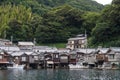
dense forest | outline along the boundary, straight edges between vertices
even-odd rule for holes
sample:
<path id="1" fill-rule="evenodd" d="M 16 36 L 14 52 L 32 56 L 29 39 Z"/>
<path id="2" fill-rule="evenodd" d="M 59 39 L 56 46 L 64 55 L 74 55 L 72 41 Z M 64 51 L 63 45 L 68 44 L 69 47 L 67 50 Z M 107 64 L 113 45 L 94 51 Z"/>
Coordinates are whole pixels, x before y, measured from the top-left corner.
<path id="1" fill-rule="evenodd" d="M 120 37 L 119 35 L 120 31 L 119 26 L 120 28 L 120 10 L 119 12 L 120 6 L 120 1 L 118 0 L 112 0 L 112 4 L 104 6 L 92 0 L 0 0 L 0 37 L 10 39 L 12 35 L 14 41 L 22 41 L 24 40 L 28 41 L 32 41 L 35 37 L 38 44 L 43 43 L 64 43 L 66 42 L 68 38 L 73 37 L 78 34 L 81 34 L 85 32 L 85 30 L 87 31 L 88 39 L 88 43 L 89 47 L 104 46 L 104 47 L 115 46 L 120 46 L 120 40 L 119 42 Z"/>

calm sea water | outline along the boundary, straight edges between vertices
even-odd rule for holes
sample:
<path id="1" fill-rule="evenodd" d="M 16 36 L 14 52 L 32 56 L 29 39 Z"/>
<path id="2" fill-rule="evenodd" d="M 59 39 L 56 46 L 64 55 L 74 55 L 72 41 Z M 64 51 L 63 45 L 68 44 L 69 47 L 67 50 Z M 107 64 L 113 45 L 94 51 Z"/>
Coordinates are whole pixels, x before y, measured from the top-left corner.
<path id="1" fill-rule="evenodd" d="M 96 70 L 90 69 L 76 70 L 72 70 L 64 69 L 54 70 L 50 69 L 44 70 L 45 69 L 41 70 L 19 70 L 15 69 L 13 70 L 0 70 L 0 80 L 120 80 L 120 71 L 118 70 Z"/>

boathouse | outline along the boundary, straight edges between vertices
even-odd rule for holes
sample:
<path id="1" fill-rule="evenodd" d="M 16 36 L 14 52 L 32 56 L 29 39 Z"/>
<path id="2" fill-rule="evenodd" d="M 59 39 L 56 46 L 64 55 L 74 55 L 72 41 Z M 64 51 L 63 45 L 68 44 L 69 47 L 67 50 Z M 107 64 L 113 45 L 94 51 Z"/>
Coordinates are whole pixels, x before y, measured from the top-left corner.
<path id="1" fill-rule="evenodd" d="M 108 62 L 106 63 L 107 65 L 108 66 L 112 69 L 116 69 L 120 68 L 120 48 L 111 47 L 107 52 L 106 56 L 108 57 Z M 105 64 L 104 65 L 105 67 Z"/>
<path id="2" fill-rule="evenodd" d="M 53 56 L 52 58 L 52 53 L 47 52 L 45 53 L 44 54 L 44 67 L 47 68 L 53 68 L 54 67 Z"/>
<path id="3" fill-rule="evenodd" d="M 38 69 L 39 67 L 39 54 L 36 52 L 34 52 L 30 54 L 29 57 L 29 67 L 31 67 L 33 69 Z"/>
<path id="4" fill-rule="evenodd" d="M 69 62 L 69 54 L 67 53 L 59 53 L 60 55 L 60 68 L 68 68 Z"/>
<path id="5" fill-rule="evenodd" d="M 96 54 L 95 58 L 96 56 L 96 67 L 101 68 L 102 68 L 104 63 L 108 61 L 108 56 L 107 58 L 106 54 L 108 50 L 108 48 L 101 48 L 97 50 L 96 50 L 95 54 Z"/>
<path id="6" fill-rule="evenodd" d="M 69 54 L 69 64 L 71 64 L 75 65 L 77 61 L 77 55 L 75 51 L 71 52 Z"/>
<path id="7" fill-rule="evenodd" d="M 53 58 L 54 68 L 59 68 L 60 64 L 60 57 L 58 52 L 54 52 L 53 54 L 52 52 Z"/>
<path id="8" fill-rule="evenodd" d="M 1 69 L 5 68 L 3 69 L 7 68 L 7 66 L 9 63 L 10 59 L 10 55 L 5 52 L 4 50 L 0 50 L 0 69 Z"/>

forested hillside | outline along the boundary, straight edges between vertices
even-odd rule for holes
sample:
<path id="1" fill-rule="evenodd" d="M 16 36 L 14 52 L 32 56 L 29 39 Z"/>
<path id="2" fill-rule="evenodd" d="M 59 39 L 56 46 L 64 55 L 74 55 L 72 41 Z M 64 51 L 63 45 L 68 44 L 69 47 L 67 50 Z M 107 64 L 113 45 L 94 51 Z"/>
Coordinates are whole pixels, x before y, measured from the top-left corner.
<path id="1" fill-rule="evenodd" d="M 69 37 L 72 37 L 78 34 L 84 33 L 86 29 L 89 39 L 89 46 L 94 47 L 99 45 L 106 46 L 119 46 L 120 44 L 119 40 L 118 39 L 119 35 L 116 33 L 119 33 L 119 23 L 119 13 L 120 15 L 119 8 L 120 10 L 119 4 L 119 0 L 113 0 L 112 4 L 104 7 L 103 5 L 97 3 L 97 2 L 90 0 L 0 0 L 0 37 L 10 39 L 11 35 L 15 41 L 19 41 L 26 40 L 30 41 L 36 38 L 38 44 L 39 43 L 57 43 L 66 42 Z M 118 42 L 115 44 L 113 43 Z M 110 36 L 113 35 L 115 36 Z"/>
<path id="2" fill-rule="evenodd" d="M 96 24 L 96 25 L 92 30 L 91 35 L 92 33 L 92 36 L 90 40 L 91 43 L 89 44 L 91 45 L 95 44 L 93 45 L 95 46 L 99 45 L 107 47 L 113 46 L 117 46 L 120 47 L 120 34 L 119 36 L 120 32 L 120 0 L 113 0 L 111 5 L 106 6 L 103 10 L 100 15 L 100 18 L 97 20 L 99 20 Z"/>
<path id="3" fill-rule="evenodd" d="M 32 9 L 33 12 L 37 13 L 42 14 L 48 10 L 54 7 L 61 6 L 66 4 L 70 5 L 75 8 L 82 10 L 89 11 L 100 11 L 104 6 L 103 5 L 91 0 L 1 0 L 0 4 L 1 3 L 2 4 L 7 4 L 11 3 L 16 5 L 20 4 Z"/>

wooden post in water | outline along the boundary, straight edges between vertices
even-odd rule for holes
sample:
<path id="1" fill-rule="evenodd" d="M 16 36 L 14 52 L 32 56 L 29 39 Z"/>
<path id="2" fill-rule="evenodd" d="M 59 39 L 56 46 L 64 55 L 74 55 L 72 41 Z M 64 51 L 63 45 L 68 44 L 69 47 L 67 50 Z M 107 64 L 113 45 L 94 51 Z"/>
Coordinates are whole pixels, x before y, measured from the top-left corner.
<path id="1" fill-rule="evenodd" d="M 37 69 L 40 69 L 39 62 L 37 65 Z"/>
<path id="2" fill-rule="evenodd" d="M 27 64 L 26 65 L 26 69 L 30 69 L 29 63 Z"/>

